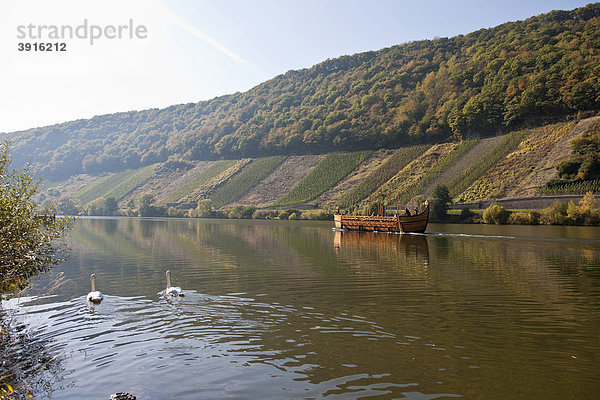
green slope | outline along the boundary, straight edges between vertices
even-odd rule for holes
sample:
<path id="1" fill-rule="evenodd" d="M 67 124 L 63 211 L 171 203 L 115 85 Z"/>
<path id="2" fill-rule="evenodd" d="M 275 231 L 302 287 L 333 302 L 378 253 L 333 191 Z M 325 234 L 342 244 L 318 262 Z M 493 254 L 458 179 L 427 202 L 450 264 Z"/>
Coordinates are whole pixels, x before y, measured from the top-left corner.
<path id="1" fill-rule="evenodd" d="M 374 152 L 370 151 L 359 151 L 361 152 L 341 153 L 331 153 L 321 160 L 317 166 L 301 181 L 289 192 L 277 201 L 276 205 L 284 206 L 304 203 L 313 200 L 346 177 L 352 171 L 369 157 Z"/>
<path id="2" fill-rule="evenodd" d="M 274 156 L 272 157 L 267 157 L 254 160 L 243 168 L 243 169 L 232 177 L 214 192 L 209 196 L 216 207 L 221 207 L 231 203 L 238 199 L 247 191 L 259 182 L 284 161 L 286 157 L 282 156 Z"/>
<path id="3" fill-rule="evenodd" d="M 151 165 L 143 168 L 121 171 L 123 172 L 109 174 L 97 179 L 73 194 L 73 196 L 84 203 L 88 203 L 100 197 L 113 197 L 119 200 L 141 185 L 153 175 L 156 165 Z"/>
<path id="4" fill-rule="evenodd" d="M 145 182 L 154 175 L 156 164 L 152 165 L 135 170 L 131 175 L 127 174 L 122 180 L 107 191 L 104 197 L 113 197 L 118 200 L 120 200 Z"/>
<path id="5" fill-rule="evenodd" d="M 366 198 L 378 188 L 384 184 L 408 164 L 423 153 L 427 149 L 428 145 L 418 145 L 414 146 L 404 147 L 397 150 L 380 166 L 368 174 L 366 178 L 349 193 L 340 200 L 339 207 L 346 208 L 361 201 Z"/>
<path id="6" fill-rule="evenodd" d="M 172 202 L 176 202 L 195 191 L 199 187 L 203 185 L 226 170 L 234 165 L 238 160 L 219 160 L 211 163 L 208 167 L 204 169 L 193 178 L 183 185 L 164 200 L 165 203 Z"/>

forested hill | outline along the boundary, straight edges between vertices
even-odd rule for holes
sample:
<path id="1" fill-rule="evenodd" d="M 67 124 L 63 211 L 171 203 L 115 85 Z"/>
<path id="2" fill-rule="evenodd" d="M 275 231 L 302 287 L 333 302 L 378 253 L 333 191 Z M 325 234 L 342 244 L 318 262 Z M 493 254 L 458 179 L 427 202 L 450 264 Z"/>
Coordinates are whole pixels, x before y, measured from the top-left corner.
<path id="1" fill-rule="evenodd" d="M 167 108 L 111 114 L 11 134 L 15 163 L 31 161 L 41 174 L 50 179 L 58 179 L 84 172 L 96 173 L 134 168 L 172 159 L 195 160 L 285 154 L 297 154 L 387 147 L 396 148 L 408 144 L 448 140 L 457 137 L 489 135 L 548 118 L 600 109 L 600 3 L 569 11 L 557 11 L 456 37 L 412 42 L 380 50 L 328 60 L 307 69 L 286 72 L 247 91 L 196 103 L 171 106 Z"/>

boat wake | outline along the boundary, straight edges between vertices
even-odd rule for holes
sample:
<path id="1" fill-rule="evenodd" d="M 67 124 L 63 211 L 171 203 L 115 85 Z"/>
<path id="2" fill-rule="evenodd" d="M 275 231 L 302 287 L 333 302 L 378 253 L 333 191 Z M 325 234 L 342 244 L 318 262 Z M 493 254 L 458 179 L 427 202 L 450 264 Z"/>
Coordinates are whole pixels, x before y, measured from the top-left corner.
<path id="1" fill-rule="evenodd" d="M 427 232 L 422 234 L 416 233 L 411 233 L 409 234 L 416 235 L 435 236 L 442 237 L 476 238 L 498 240 L 515 240 L 533 242 L 555 242 L 566 243 L 571 242 L 581 244 L 596 244 L 600 243 L 600 239 L 586 238 L 570 237 L 566 238 L 562 237 L 540 237 L 526 236 L 504 235 L 482 234 L 454 233 L 448 232 Z"/>

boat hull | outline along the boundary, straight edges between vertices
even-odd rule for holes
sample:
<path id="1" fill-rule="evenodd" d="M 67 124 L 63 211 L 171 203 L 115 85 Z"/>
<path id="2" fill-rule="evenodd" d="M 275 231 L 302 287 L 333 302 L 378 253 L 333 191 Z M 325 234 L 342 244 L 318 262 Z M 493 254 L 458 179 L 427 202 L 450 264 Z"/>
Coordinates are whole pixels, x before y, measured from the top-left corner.
<path id="1" fill-rule="evenodd" d="M 357 216 L 337 214 L 334 217 L 335 228 L 351 231 L 367 231 L 388 232 L 421 233 L 425 232 L 427 226 L 429 214 L 429 206 L 423 212 L 414 216 Z"/>

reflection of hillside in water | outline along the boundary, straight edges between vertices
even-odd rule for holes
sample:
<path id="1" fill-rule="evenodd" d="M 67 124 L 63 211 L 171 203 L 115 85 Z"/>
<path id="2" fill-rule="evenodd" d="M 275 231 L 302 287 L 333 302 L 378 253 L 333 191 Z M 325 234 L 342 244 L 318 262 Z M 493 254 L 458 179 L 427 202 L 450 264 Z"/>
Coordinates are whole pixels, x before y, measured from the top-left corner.
<path id="1" fill-rule="evenodd" d="M 334 238 L 334 246 L 338 256 L 343 258 L 352 264 L 363 261 L 374 261 L 378 263 L 382 261 L 388 264 L 402 266 L 429 267 L 429 249 L 426 235 L 376 233 L 368 232 L 354 232 L 336 231 Z"/>

